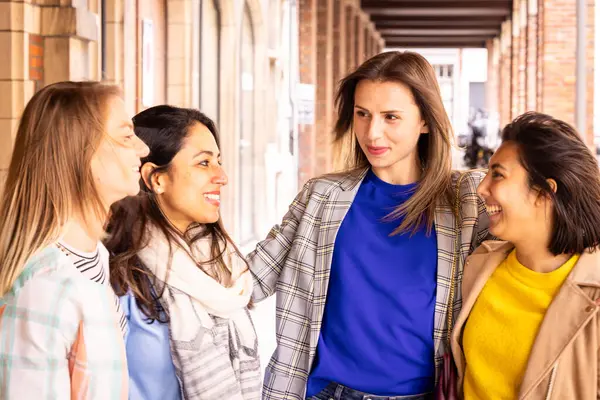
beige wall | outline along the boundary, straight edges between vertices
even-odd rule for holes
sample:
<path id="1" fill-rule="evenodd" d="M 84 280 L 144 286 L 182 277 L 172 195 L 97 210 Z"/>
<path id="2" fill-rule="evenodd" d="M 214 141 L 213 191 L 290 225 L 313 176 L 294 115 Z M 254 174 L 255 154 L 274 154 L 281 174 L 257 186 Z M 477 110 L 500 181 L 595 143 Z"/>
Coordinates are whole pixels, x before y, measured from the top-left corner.
<path id="1" fill-rule="evenodd" d="M 17 122 L 26 104 L 37 88 L 57 81 L 66 80 L 97 79 L 99 74 L 98 45 L 99 28 L 97 18 L 98 6 L 96 2 L 41 0 L 23 1 L 18 0 L 10 2 L 0 2 L 0 54 L 8 57 L 8 62 L 0 62 L 0 142 L 0 189 L 3 185 L 12 152 Z"/>
<path id="2" fill-rule="evenodd" d="M 281 34 L 281 9 L 286 0 L 138 0 L 105 0 L 105 25 L 101 24 L 102 0 L 34 0 L 27 2 L 0 2 L 0 52 L 9 56 L 10 63 L 0 63 L 0 173 L 2 183 L 10 160 L 16 124 L 26 103 L 36 90 L 50 83 L 63 80 L 104 80 L 122 87 L 128 109 L 132 115 L 146 107 L 142 103 L 142 21 L 147 18 L 154 22 L 154 104 L 166 103 L 186 107 L 198 107 L 218 122 L 224 163 L 231 181 L 223 195 L 223 217 L 226 225 L 236 239 L 241 225 L 240 203 L 250 196 L 253 200 L 250 212 L 255 217 L 246 239 L 262 237 L 279 216 L 273 211 L 271 198 L 280 198 L 273 183 L 284 176 L 274 160 L 291 160 L 287 144 L 280 147 L 279 140 L 290 132 L 278 132 L 278 116 L 284 113 L 275 99 L 286 65 L 278 64 L 281 50 L 288 44 Z M 253 169 L 254 181 L 244 194 L 240 193 L 240 140 L 243 126 L 250 133 L 250 153 L 254 162 L 243 169 Z M 241 32 L 244 8 L 253 34 L 253 53 L 244 52 Z M 241 90 L 249 83 L 247 76 L 242 82 L 242 58 L 245 65 L 250 64 L 252 91 Z M 104 46 L 104 69 L 100 68 Z M 294 181 L 295 173 L 288 180 Z"/>

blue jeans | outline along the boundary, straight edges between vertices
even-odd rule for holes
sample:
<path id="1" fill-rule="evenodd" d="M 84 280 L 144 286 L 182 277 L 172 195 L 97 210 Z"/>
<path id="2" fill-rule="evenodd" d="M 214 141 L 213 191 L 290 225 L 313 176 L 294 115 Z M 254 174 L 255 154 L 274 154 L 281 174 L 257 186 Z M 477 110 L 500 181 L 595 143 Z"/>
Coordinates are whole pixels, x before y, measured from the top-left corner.
<path id="1" fill-rule="evenodd" d="M 331 383 L 319 393 L 309 398 L 308 400 L 433 400 L 433 393 L 426 393 L 414 395 L 400 396 L 377 396 L 355 390 L 336 383 Z"/>

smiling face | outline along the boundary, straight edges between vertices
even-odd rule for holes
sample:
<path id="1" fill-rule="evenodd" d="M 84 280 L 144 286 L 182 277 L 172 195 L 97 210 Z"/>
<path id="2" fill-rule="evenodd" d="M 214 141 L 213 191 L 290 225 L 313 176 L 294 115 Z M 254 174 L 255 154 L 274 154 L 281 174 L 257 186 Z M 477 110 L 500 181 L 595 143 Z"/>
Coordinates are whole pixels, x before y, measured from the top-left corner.
<path id="1" fill-rule="evenodd" d="M 172 224 L 181 232 L 185 232 L 191 224 L 196 223 L 204 224 L 218 222 L 220 215 L 220 193 L 221 187 L 227 184 L 227 177 L 222 167 L 219 149 L 214 136 L 206 126 L 200 123 L 196 123 L 189 128 L 181 149 L 174 157 L 167 171 L 156 174 L 153 180 L 153 187 L 162 211 Z M 147 162 L 142 169 L 145 175 L 147 168 L 152 168 Z"/>
<path id="2" fill-rule="evenodd" d="M 134 195 L 139 192 L 140 166 L 140 159 L 146 156 L 149 151 L 148 147 L 135 135 L 130 117 L 126 111 L 125 104 L 121 98 L 115 96 L 110 101 L 107 107 L 107 116 L 105 124 L 105 135 L 93 157 L 91 163 L 92 172 L 98 192 L 102 199 L 103 203 L 109 206 L 113 203 L 127 196 Z"/>
<path id="3" fill-rule="evenodd" d="M 368 80 L 361 80 L 355 90 L 353 128 L 358 142 L 374 171 L 380 178 L 389 182 L 394 181 L 390 177 L 399 176 L 398 171 L 403 169 L 412 168 L 418 164 L 418 149 L 417 144 L 420 137 L 428 131 L 419 108 L 409 87 L 401 83 L 388 81 L 383 82 Z"/>
<path id="4" fill-rule="evenodd" d="M 552 205 L 548 197 L 540 193 L 540 191 L 530 187 L 528 174 L 519 159 L 519 154 L 517 145 L 509 141 L 503 143 L 491 159 L 489 172 L 478 188 L 477 193 L 484 199 L 490 222 L 489 232 L 498 238 L 517 244 L 525 242 L 538 241 L 545 247 L 551 234 L 552 224 Z"/>

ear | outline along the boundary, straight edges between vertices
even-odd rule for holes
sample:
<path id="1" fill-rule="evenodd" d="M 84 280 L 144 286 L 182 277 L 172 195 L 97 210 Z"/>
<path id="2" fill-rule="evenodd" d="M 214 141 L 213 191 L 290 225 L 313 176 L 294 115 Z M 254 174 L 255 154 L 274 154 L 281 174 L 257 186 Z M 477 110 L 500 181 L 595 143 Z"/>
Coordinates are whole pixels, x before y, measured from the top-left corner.
<path id="1" fill-rule="evenodd" d="M 429 128 L 423 119 L 421 122 L 421 128 L 420 133 L 423 134 L 429 134 Z"/>
<path id="2" fill-rule="evenodd" d="M 557 182 L 553 179 L 552 178 L 548 178 L 546 181 L 550 187 L 553 192 L 556 193 L 557 193 L 558 186 L 557 188 Z"/>
<path id="3" fill-rule="evenodd" d="M 155 194 L 160 194 L 164 193 L 165 189 L 165 183 L 161 173 L 152 173 L 158 168 L 156 164 L 150 162 L 146 162 L 141 168 L 141 175 L 145 185 Z"/>
<path id="4" fill-rule="evenodd" d="M 551 201 L 551 196 L 546 192 L 544 192 L 538 188 L 538 192 L 537 199 L 536 203 L 540 205 L 541 205 L 549 201 Z M 558 188 L 557 183 L 554 179 L 548 178 L 546 181 L 553 193 L 556 193 Z"/>

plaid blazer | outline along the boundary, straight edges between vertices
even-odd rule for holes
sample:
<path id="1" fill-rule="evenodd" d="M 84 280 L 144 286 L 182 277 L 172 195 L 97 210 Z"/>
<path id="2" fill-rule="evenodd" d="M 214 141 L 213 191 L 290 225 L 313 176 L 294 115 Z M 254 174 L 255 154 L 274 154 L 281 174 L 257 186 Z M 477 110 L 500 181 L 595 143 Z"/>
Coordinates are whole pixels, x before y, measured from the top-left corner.
<path id="1" fill-rule="evenodd" d="M 267 238 L 258 244 L 255 250 L 247 256 L 255 282 L 253 298 L 257 302 L 276 293 L 276 329 L 277 347 L 266 369 L 263 388 L 263 399 L 304 399 L 307 379 L 315 356 L 325 305 L 334 246 L 338 230 L 368 170 L 362 169 L 313 179 L 308 182 L 292 203 L 281 224 L 273 227 Z M 483 203 L 476 194 L 476 188 L 485 175 L 481 171 L 465 172 L 459 188 L 460 208 L 460 221 L 457 226 L 454 210 L 455 204 L 442 204 L 436 209 L 435 224 L 438 247 L 438 268 L 434 328 L 436 379 L 439 375 L 443 355 L 449 348 L 445 342 L 447 325 L 446 319 L 453 258 L 455 254 L 455 235 L 460 235 L 460 244 L 455 279 L 454 316 L 458 315 L 462 300 L 460 296 L 461 290 L 462 266 L 467 256 L 487 235 L 488 220 Z M 455 171 L 452 176 L 455 187 L 460 173 Z"/>

